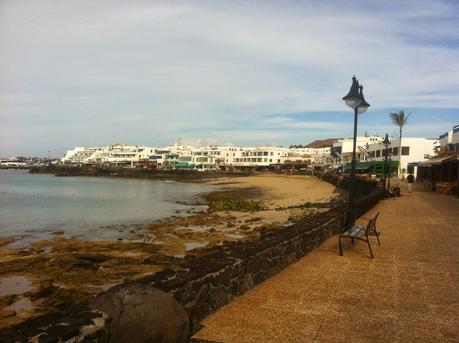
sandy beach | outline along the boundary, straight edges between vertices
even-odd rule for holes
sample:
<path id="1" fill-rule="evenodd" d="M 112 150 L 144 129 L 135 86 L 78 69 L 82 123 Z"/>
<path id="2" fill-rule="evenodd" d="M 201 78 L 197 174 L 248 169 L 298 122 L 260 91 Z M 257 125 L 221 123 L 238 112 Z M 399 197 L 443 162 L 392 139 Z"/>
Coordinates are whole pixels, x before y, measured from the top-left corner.
<path id="1" fill-rule="evenodd" d="M 207 195 L 208 210 L 186 216 L 178 215 L 148 225 L 124 228 L 124 239 L 113 241 L 86 241 L 61 237 L 58 232 L 53 239 L 36 242 L 29 247 L 20 249 L 8 248 L 9 239 L 0 239 L 3 245 L 0 250 L 0 327 L 5 327 L 21 321 L 26 318 L 48 312 L 62 304 L 82 302 L 98 293 L 124 281 L 140 278 L 157 272 L 165 268 L 180 268 L 180 263 L 189 256 L 198 254 L 206 249 L 233 241 L 257 239 L 265 229 L 284 229 L 299 218 L 333 207 L 340 198 L 340 194 L 333 186 L 314 177 L 267 174 L 261 174 L 245 177 L 213 179 L 206 182 L 221 186 L 220 190 Z"/>

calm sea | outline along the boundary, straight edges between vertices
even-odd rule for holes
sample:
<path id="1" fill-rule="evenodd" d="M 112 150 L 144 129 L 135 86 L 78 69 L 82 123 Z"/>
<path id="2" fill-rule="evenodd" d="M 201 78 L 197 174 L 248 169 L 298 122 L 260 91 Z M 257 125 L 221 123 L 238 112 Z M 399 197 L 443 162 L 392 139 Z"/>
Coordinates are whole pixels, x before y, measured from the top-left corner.
<path id="1" fill-rule="evenodd" d="M 143 224 L 174 215 L 178 212 L 183 214 L 190 210 L 199 210 L 203 207 L 178 204 L 177 201 L 189 203 L 205 193 L 214 189 L 211 185 L 150 180 L 117 179 L 97 177 L 59 177 L 43 174 L 30 174 L 26 171 L 0 170 L 0 236 L 24 235 L 23 242 L 28 242 L 49 237 L 54 231 L 62 231 L 68 236 L 75 236 L 87 239 L 115 239 L 119 237 L 119 226 L 134 224 Z"/>

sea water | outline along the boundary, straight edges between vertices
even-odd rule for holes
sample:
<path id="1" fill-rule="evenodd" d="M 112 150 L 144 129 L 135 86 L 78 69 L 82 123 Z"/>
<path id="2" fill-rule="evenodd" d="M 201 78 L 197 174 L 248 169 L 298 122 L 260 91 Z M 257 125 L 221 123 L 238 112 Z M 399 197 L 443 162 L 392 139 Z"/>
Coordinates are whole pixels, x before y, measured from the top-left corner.
<path id="1" fill-rule="evenodd" d="M 61 232 L 65 235 L 87 239 L 116 239 L 119 235 L 120 227 L 127 227 L 137 224 L 145 224 L 174 215 L 203 209 L 202 207 L 185 205 L 183 203 L 195 201 L 205 193 L 214 190 L 215 186 L 203 184 L 165 181 L 94 177 L 58 177 L 47 174 L 30 174 L 26 171 L 0 170 L 0 237 L 22 236 L 21 241 L 31 241 L 50 237 L 52 233 Z"/>

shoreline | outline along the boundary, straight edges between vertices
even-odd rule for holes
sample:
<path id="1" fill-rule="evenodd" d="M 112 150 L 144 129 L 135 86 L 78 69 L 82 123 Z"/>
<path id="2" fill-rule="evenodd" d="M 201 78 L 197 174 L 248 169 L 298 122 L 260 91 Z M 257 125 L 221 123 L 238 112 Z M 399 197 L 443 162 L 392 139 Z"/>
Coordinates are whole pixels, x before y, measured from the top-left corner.
<path id="1" fill-rule="evenodd" d="M 20 322 L 26 318 L 46 313 L 64 304 L 83 302 L 100 292 L 117 284 L 151 275 L 166 268 L 175 269 L 192 257 L 203 253 L 216 246 L 231 244 L 238 241 L 249 241 L 256 240 L 270 231 L 282 229 L 319 212 L 338 206 L 339 198 L 334 186 L 317 179 L 306 176 L 291 176 L 268 174 L 259 174 L 242 178 L 222 178 L 204 181 L 207 183 L 221 185 L 223 189 L 209 192 L 204 197 L 209 206 L 209 210 L 183 217 L 174 216 L 145 225 L 141 230 L 129 230 L 133 240 L 109 241 L 87 241 L 63 238 L 57 235 L 51 239 L 33 243 L 29 249 L 0 249 L 0 259 L 3 263 L 0 269 L 0 280 L 23 275 L 27 276 L 28 288 L 26 292 L 0 297 L 0 328 Z M 23 302 L 29 304 L 13 314 L 10 306 Z M 308 189 L 311 194 L 310 198 L 305 197 L 303 192 L 307 194 Z"/>
<path id="2" fill-rule="evenodd" d="M 99 177 L 119 178 L 138 179 L 145 179 L 180 182 L 192 182 L 196 183 L 205 182 L 209 180 L 225 177 L 237 178 L 246 176 L 251 174 L 241 172 L 211 171 L 181 170 L 162 170 L 138 168 L 104 167 L 96 166 L 92 167 L 60 166 L 51 166 L 47 167 L 32 167 L 28 168 L 30 174 L 51 174 L 58 177 L 88 176 Z"/>

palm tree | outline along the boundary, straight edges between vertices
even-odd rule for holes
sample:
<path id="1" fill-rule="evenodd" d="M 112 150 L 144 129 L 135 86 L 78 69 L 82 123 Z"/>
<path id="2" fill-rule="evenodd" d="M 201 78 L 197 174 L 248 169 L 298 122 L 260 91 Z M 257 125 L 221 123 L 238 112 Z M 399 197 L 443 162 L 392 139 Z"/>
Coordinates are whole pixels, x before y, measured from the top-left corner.
<path id="1" fill-rule="evenodd" d="M 406 124 L 408 119 L 411 114 L 412 113 L 410 113 L 406 115 L 404 111 L 402 110 L 401 110 L 397 113 L 390 113 L 390 117 L 393 123 L 399 127 L 399 131 L 400 133 L 399 138 L 398 159 L 399 162 L 398 167 L 398 174 L 400 177 L 401 171 L 401 160 L 402 140 L 402 132 L 403 128 Z"/>

